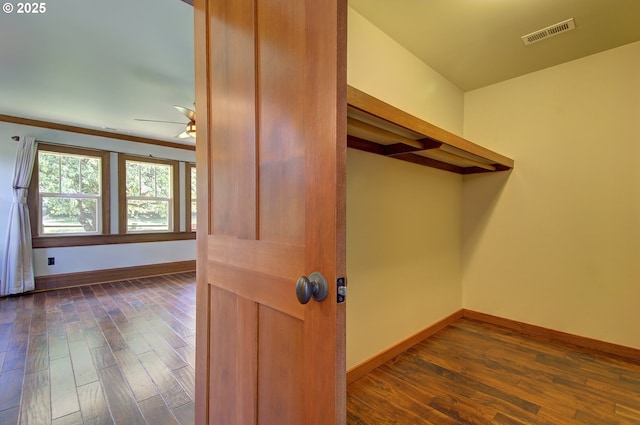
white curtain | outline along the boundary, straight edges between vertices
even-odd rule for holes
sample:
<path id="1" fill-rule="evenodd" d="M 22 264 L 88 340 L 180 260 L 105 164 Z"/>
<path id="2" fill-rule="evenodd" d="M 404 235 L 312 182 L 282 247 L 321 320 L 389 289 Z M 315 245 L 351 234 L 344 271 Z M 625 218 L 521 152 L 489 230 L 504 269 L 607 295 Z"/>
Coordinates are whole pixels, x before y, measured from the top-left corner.
<path id="1" fill-rule="evenodd" d="M 34 289 L 34 278 L 32 260 L 32 253 L 31 230 L 27 200 L 27 194 L 37 150 L 37 144 L 33 137 L 24 137 L 20 140 L 14 168 L 13 187 L 13 199 L 10 209 L 7 230 L 7 236 L 3 262 L 3 269 L 1 280 L 0 295 L 16 294 L 29 291 Z"/>

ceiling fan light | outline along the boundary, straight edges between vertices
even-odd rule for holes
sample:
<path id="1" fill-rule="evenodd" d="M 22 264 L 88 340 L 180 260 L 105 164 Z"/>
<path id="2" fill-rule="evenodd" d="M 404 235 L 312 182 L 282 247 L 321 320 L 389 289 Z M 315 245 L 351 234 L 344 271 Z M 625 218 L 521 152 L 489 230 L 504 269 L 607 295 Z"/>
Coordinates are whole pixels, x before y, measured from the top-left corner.
<path id="1" fill-rule="evenodd" d="M 185 132 L 191 137 L 196 137 L 196 124 L 193 122 L 191 122 L 187 124 Z"/>

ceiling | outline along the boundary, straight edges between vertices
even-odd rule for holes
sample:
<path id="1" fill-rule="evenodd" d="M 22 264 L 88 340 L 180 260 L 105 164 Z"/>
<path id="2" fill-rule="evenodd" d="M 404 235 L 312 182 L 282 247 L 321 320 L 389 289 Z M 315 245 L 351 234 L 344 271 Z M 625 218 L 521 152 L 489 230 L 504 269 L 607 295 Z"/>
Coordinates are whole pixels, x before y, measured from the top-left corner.
<path id="1" fill-rule="evenodd" d="M 609 49 L 640 40 L 640 1 L 636 0 L 378 0 L 348 0 L 351 7 L 427 64 L 464 91 L 468 91 Z M 568 19 L 574 17 L 575 29 L 526 46 L 519 37 Z"/>
<path id="2" fill-rule="evenodd" d="M 135 118 L 188 122 L 172 105 L 192 107 L 194 100 L 193 51 L 193 8 L 183 0 L 57 0 L 47 3 L 46 13 L 38 15 L 0 13 L 0 114 L 73 125 L 171 141 L 193 144 L 194 140 L 173 138 L 184 130 L 184 124 L 140 122 Z M 628 43 L 640 40 L 640 0 L 349 0 L 350 6 L 464 91 L 470 90 Z M 576 29 L 525 47 L 520 36 L 571 17 L 575 19 Z"/>
<path id="3" fill-rule="evenodd" d="M 0 114 L 29 118 L 184 143 L 194 145 L 193 139 L 174 139 L 184 129 L 188 120 L 171 105 L 194 107 L 193 7 L 179 0 L 56 0 L 46 3 L 46 13 L 38 15 L 0 14 Z M 134 118 L 164 120 L 186 123 L 175 124 L 140 122 Z"/>

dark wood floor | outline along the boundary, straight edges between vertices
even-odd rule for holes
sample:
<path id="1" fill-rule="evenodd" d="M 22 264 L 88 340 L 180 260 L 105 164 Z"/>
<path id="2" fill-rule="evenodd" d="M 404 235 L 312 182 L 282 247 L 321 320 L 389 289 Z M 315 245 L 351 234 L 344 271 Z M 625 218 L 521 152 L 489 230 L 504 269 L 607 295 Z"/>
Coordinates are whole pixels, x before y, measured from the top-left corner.
<path id="1" fill-rule="evenodd" d="M 194 364 L 195 354 L 195 272 L 97 285 L 0 299 L 0 425 L 27 424 L 44 425 L 97 424 L 155 425 L 164 424 L 193 425 Z"/>
<path id="2" fill-rule="evenodd" d="M 0 424 L 66 425 L 71 424 L 170 424 L 193 425 L 195 318 L 195 273 L 187 273 L 146 279 L 135 280 L 0 299 Z M 407 424 L 500 424 L 507 425 L 530 424 L 554 425 L 569 424 L 604 425 L 640 425 L 640 360 L 633 362 L 546 340 L 526 337 L 496 326 L 462 319 L 350 385 L 347 392 L 348 423 L 352 425 Z"/>
<path id="3" fill-rule="evenodd" d="M 555 425 L 568 424 L 606 425 L 613 424 L 640 424 L 640 359 L 629 361 L 555 342 L 523 336 L 494 325 L 462 319 L 348 386 L 347 393 L 348 423 L 352 425 L 405 424 L 502 424 L 506 425 L 533 424 Z"/>

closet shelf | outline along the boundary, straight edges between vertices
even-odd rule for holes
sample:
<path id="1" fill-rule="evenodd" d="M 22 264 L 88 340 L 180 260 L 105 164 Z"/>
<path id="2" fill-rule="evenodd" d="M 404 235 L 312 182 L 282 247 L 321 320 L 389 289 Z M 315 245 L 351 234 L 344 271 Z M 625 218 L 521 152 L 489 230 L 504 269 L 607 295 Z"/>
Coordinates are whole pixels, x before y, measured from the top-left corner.
<path id="1" fill-rule="evenodd" d="M 515 165 L 513 160 L 476 144 L 398 109 L 349 85 L 347 89 L 348 117 L 347 124 L 348 132 L 347 143 L 349 147 L 422 165 L 462 174 L 469 174 L 510 170 Z"/>

